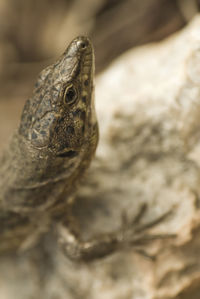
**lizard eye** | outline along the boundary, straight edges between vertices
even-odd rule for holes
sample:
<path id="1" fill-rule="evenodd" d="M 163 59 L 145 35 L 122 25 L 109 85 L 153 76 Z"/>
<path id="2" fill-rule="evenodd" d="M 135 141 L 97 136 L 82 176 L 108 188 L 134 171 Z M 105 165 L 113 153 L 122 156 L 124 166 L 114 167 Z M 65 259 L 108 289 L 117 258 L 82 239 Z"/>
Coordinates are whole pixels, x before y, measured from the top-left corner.
<path id="1" fill-rule="evenodd" d="M 65 88 L 64 95 L 64 102 L 68 105 L 72 105 L 76 100 L 78 96 L 77 89 L 71 84 L 69 85 Z"/>

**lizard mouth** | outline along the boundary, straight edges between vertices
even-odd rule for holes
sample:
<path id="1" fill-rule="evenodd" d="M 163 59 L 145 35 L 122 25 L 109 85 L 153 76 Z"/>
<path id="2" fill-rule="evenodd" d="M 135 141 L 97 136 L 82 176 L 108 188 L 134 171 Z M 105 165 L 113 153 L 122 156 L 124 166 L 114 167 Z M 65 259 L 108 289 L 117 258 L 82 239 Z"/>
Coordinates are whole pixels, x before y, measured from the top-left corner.
<path id="1" fill-rule="evenodd" d="M 67 151 L 57 154 L 57 157 L 65 158 L 64 157 L 72 158 L 78 155 L 78 151 L 70 150 L 68 151 Z"/>

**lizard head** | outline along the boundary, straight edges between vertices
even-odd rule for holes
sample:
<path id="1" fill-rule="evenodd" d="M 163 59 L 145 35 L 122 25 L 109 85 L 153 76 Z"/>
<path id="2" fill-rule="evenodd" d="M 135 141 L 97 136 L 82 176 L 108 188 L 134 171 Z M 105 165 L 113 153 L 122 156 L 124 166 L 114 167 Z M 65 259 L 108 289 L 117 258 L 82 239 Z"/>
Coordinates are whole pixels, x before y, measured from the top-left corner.
<path id="1" fill-rule="evenodd" d="M 95 136 L 97 136 L 97 125 L 94 106 L 93 91 L 94 61 L 93 47 L 89 39 L 85 37 L 76 37 L 70 44 L 62 56 L 52 65 L 43 70 L 40 74 L 34 89 L 33 95 L 26 103 L 22 115 L 19 129 L 19 133 L 25 137 L 31 144 L 34 148 L 46 148 L 57 156 L 64 157 L 69 157 L 75 155 Z"/>

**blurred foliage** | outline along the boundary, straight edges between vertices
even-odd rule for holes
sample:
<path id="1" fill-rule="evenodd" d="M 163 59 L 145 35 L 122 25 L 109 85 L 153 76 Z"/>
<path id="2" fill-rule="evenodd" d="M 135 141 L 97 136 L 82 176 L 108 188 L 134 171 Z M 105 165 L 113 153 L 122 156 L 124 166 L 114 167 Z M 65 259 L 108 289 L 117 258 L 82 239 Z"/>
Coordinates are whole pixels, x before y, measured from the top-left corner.
<path id="1" fill-rule="evenodd" d="M 140 1 L 134 0 L 46 0 L 0 0 L 0 62 L 1 68 L 0 73 L 2 81 L 9 80 L 10 76 L 18 77 L 20 71 L 20 76 L 27 78 L 27 73 L 26 64 L 28 64 L 29 72 L 32 72 L 29 63 L 32 63 L 34 77 L 40 66 L 46 65 L 46 60 L 56 57 L 62 52 L 71 39 L 77 35 L 84 34 L 91 36 L 95 46 L 97 71 L 101 70 L 109 64 L 109 62 L 129 48 L 152 41 L 158 40 L 181 28 L 185 23 L 184 19 L 180 11 L 180 6 L 173 0 L 144 0 Z M 37 63 L 35 68 L 32 62 Z"/>

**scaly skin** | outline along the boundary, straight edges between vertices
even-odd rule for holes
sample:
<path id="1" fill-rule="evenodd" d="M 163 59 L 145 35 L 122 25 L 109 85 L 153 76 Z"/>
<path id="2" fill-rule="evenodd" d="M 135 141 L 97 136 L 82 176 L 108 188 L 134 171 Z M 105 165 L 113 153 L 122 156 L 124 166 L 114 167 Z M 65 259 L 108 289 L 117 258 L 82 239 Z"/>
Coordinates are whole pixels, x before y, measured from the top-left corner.
<path id="1" fill-rule="evenodd" d="M 98 129 L 94 106 L 93 91 L 94 61 L 93 46 L 87 37 L 78 37 L 72 41 L 64 53 L 56 63 L 48 67 L 41 72 L 37 81 L 31 98 L 27 100 L 23 111 L 19 128 L 0 161 L 0 221 L 1 225 L 0 232 L 0 249 L 16 248 L 30 233 L 29 229 L 34 225 L 31 220 L 38 213 L 54 214 L 58 213 L 60 203 L 67 203 L 73 194 L 79 181 L 94 155 L 98 140 Z"/>

